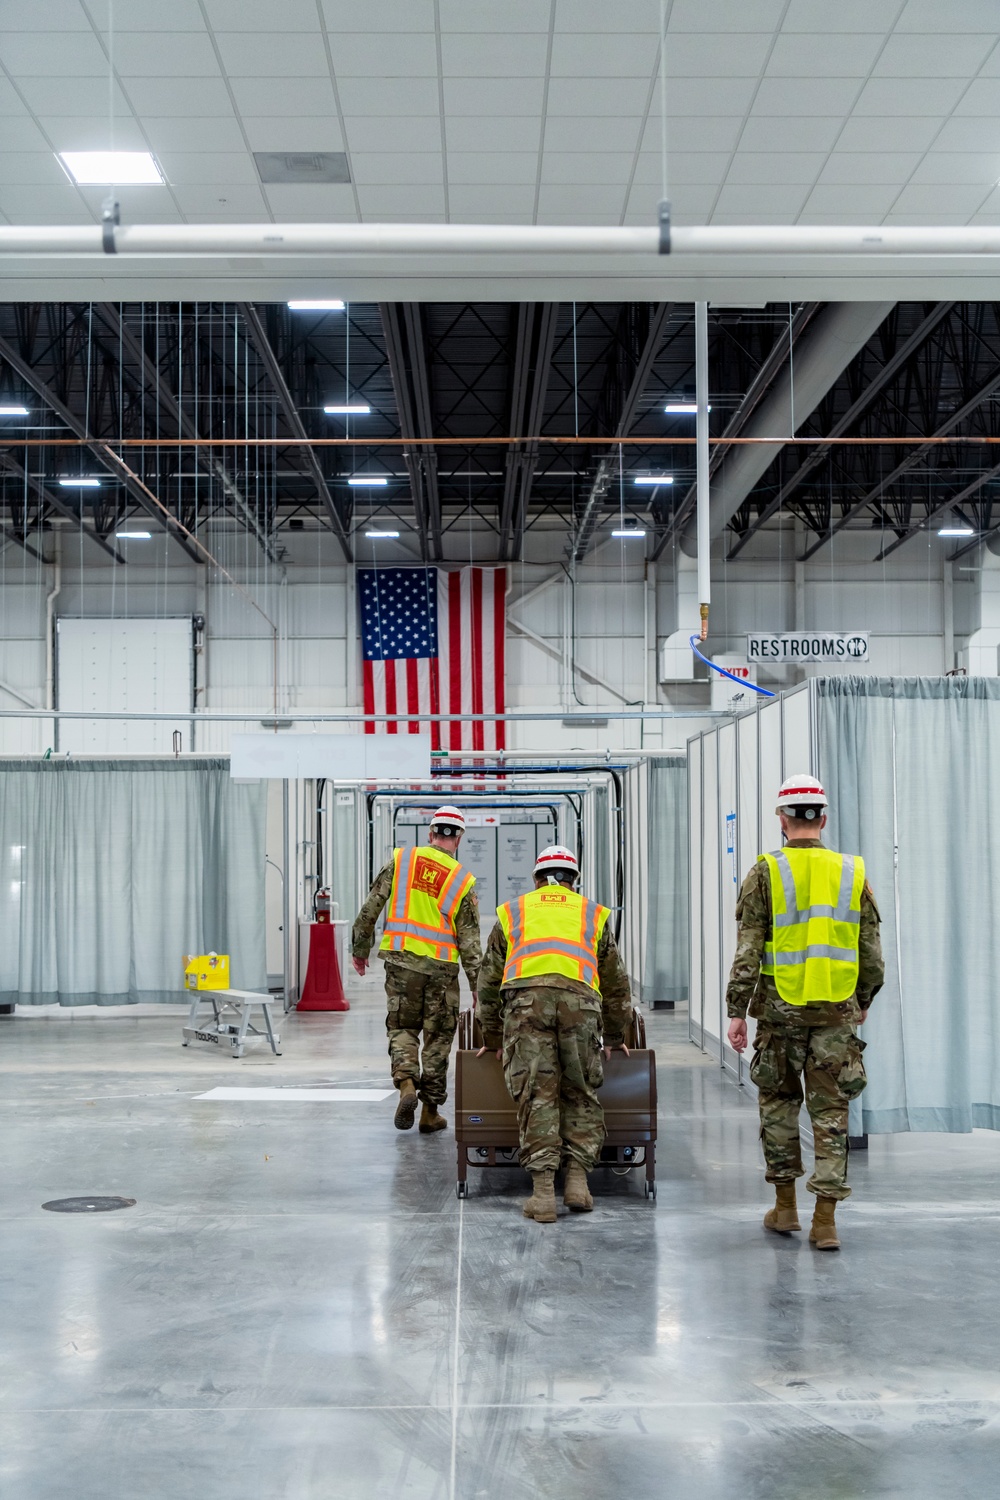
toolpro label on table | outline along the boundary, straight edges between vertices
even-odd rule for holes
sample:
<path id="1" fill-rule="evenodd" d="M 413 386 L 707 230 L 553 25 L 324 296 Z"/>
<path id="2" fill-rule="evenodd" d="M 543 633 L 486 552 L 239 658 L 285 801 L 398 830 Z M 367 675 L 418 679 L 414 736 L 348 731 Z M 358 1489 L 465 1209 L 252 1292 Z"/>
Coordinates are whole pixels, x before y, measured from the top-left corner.
<path id="1" fill-rule="evenodd" d="M 867 662 L 869 658 L 869 637 L 867 632 L 787 632 L 772 634 L 755 632 L 747 634 L 747 661 L 752 662 L 806 662 L 844 664 Z"/>

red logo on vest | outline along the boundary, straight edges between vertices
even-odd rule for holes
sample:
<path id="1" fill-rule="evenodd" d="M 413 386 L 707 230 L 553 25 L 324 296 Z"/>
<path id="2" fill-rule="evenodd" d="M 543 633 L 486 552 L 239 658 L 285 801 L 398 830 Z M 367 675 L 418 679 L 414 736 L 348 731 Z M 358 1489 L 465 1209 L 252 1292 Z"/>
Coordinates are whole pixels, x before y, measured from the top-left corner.
<path id="1" fill-rule="evenodd" d="M 564 894 L 543 890 L 540 897 L 541 902 L 556 903 L 565 903 L 567 898 Z"/>
<path id="2" fill-rule="evenodd" d="M 447 878 L 447 871 L 434 861 L 424 856 L 419 856 L 415 862 L 412 884 L 413 888 L 431 897 L 436 900 Z"/>

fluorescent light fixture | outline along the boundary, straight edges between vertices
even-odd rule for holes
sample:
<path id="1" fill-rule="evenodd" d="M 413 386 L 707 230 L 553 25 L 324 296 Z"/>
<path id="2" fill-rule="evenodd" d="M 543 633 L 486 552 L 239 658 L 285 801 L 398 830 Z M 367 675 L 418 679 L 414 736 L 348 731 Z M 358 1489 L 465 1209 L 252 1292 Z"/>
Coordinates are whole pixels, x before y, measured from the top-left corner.
<path id="1" fill-rule="evenodd" d="M 640 486 L 648 486 L 655 487 L 663 485 L 672 485 L 674 481 L 672 475 L 635 475 L 633 481 L 634 484 Z"/>
<path id="2" fill-rule="evenodd" d="M 343 311 L 345 307 L 344 301 L 337 299 L 305 299 L 303 300 L 292 300 L 287 303 L 288 309 L 292 311 Z"/>
<path id="3" fill-rule="evenodd" d="M 388 483 L 388 478 L 383 476 L 366 476 L 362 475 L 350 477 L 348 481 L 349 486 L 356 487 L 385 487 Z"/>
<path id="4" fill-rule="evenodd" d="M 98 478 L 92 477 L 68 477 L 64 478 L 60 478 L 58 482 L 61 487 L 74 488 L 95 488 L 100 487 L 101 482 Z"/>
<path id="5" fill-rule="evenodd" d="M 673 402 L 667 404 L 664 408 L 664 412 L 668 414 L 696 414 L 698 409 L 696 402 Z M 709 403 L 706 410 L 711 411 L 712 407 Z"/>
<path id="6" fill-rule="evenodd" d="M 58 153 L 58 158 L 74 183 L 81 185 L 121 186 L 126 185 L 163 185 L 164 179 L 152 155 L 148 152 L 116 151 L 67 151 Z"/>
<path id="7" fill-rule="evenodd" d="M 975 528 L 967 527 L 945 527 L 938 530 L 938 536 L 949 537 L 965 537 L 975 535 Z"/>
<path id="8" fill-rule="evenodd" d="M 324 413 L 332 415 L 368 415 L 371 411 L 370 406 L 363 404 L 351 404 L 340 404 L 328 405 L 324 407 Z"/>
<path id="9" fill-rule="evenodd" d="M 611 534 L 613 538 L 631 538 L 635 537 L 642 538 L 646 537 L 646 531 L 644 528 L 630 527 L 631 528 L 617 529 L 613 530 Z"/>
<path id="10" fill-rule="evenodd" d="M 142 539 L 144 540 L 151 539 L 152 533 L 148 531 L 133 530 L 127 531 L 116 531 L 115 536 L 120 539 Z"/>
<path id="11" fill-rule="evenodd" d="M 393 539 L 398 538 L 400 534 L 398 530 L 369 530 L 365 532 L 365 536 L 370 539 Z"/>
<path id="12" fill-rule="evenodd" d="M 28 407 L 11 405 L 9 406 L 0 406 L 0 416 L 25 416 L 29 415 Z"/>

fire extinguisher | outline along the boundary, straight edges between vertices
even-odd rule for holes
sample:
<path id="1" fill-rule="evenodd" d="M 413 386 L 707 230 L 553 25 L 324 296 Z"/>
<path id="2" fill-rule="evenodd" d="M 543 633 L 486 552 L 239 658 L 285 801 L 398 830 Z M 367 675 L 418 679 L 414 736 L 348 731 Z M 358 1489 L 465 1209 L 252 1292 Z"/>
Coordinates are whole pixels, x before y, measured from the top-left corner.
<path id="1" fill-rule="evenodd" d="M 313 921 L 322 924 L 329 924 L 332 919 L 332 905 L 330 888 L 322 887 L 316 890 L 313 903 Z"/>

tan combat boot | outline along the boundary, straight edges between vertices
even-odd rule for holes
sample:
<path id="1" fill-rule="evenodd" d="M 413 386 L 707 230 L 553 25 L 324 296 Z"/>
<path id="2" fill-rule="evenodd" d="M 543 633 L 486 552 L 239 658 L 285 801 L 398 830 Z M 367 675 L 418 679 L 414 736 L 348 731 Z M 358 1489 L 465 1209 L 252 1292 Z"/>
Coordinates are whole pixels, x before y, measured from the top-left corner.
<path id="1" fill-rule="evenodd" d="M 423 1101 L 418 1130 L 422 1133 L 428 1134 L 447 1129 L 447 1120 L 439 1114 L 435 1105 Z"/>
<path id="2" fill-rule="evenodd" d="M 840 1250 L 840 1244 L 835 1223 L 835 1212 L 837 1200 L 829 1198 L 817 1197 L 809 1239 L 818 1250 Z"/>
<path id="3" fill-rule="evenodd" d="M 412 1128 L 418 1100 L 416 1087 L 412 1079 L 407 1078 L 402 1081 L 399 1088 L 399 1100 L 395 1111 L 394 1122 L 397 1129 L 406 1130 Z"/>
<path id="4" fill-rule="evenodd" d="M 765 1214 L 763 1221 L 765 1228 L 781 1234 L 786 1234 L 801 1229 L 796 1207 L 796 1186 L 794 1180 L 792 1182 L 775 1184 L 776 1192 L 776 1206 Z"/>
<path id="5" fill-rule="evenodd" d="M 577 1212 L 588 1212 L 593 1210 L 593 1199 L 588 1186 L 587 1174 L 578 1162 L 571 1160 L 565 1166 L 563 1203 L 571 1210 Z"/>
<path id="6" fill-rule="evenodd" d="M 531 1198 L 524 1203 L 522 1209 L 523 1215 L 540 1223 L 556 1223 L 557 1212 L 554 1188 L 554 1171 L 532 1173 L 533 1191 Z"/>

